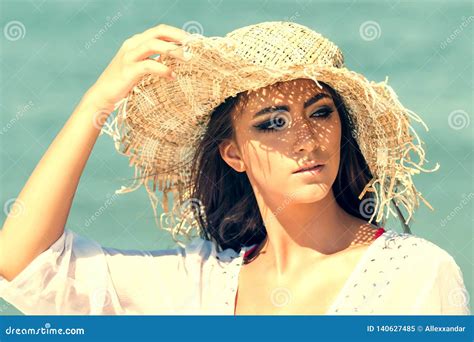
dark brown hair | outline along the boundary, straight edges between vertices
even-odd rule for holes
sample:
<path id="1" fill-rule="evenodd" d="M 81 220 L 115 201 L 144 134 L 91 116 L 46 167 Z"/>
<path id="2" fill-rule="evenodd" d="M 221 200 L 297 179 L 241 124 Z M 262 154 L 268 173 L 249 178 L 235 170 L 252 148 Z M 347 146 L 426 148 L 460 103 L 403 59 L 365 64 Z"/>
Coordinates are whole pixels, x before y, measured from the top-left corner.
<path id="1" fill-rule="evenodd" d="M 201 237 L 206 239 L 215 241 L 221 249 L 231 248 L 240 253 L 241 246 L 249 246 L 255 244 L 259 244 L 265 240 L 267 235 L 252 187 L 245 172 L 238 173 L 228 165 L 222 158 L 219 151 L 219 144 L 228 139 L 233 138 L 235 134 L 230 113 L 244 93 L 240 93 L 234 97 L 230 97 L 213 110 L 205 135 L 197 149 L 193 160 L 192 175 L 194 186 L 192 197 L 200 200 L 204 208 L 203 212 L 197 213 L 196 218 L 201 228 Z M 339 95 L 329 86 L 323 82 L 319 82 L 332 96 L 341 119 L 341 145 L 339 170 L 332 188 L 337 202 L 347 213 L 367 221 L 368 218 L 363 216 L 360 209 L 361 202 L 369 198 L 373 199 L 373 193 L 367 192 L 360 201 L 358 196 L 368 182 L 372 179 L 372 175 L 355 139 L 353 123 Z"/>

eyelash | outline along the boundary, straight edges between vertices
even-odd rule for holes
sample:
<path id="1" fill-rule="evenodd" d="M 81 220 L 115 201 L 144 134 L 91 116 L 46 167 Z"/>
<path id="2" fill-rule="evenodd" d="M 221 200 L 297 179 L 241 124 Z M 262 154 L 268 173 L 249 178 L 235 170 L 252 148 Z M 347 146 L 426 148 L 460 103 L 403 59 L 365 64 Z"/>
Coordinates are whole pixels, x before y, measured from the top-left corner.
<path id="1" fill-rule="evenodd" d="M 264 127 L 272 124 L 271 121 L 266 121 L 262 123 L 253 127 L 257 128 L 260 132 L 261 131 L 265 133 L 268 132 L 273 132 L 277 130 L 273 128 Z M 333 111 L 332 109 L 328 107 L 325 107 L 318 110 L 311 114 L 312 117 L 314 113 L 323 112 L 326 114 L 316 116 L 317 118 L 321 118 L 325 119 L 329 117 Z"/>

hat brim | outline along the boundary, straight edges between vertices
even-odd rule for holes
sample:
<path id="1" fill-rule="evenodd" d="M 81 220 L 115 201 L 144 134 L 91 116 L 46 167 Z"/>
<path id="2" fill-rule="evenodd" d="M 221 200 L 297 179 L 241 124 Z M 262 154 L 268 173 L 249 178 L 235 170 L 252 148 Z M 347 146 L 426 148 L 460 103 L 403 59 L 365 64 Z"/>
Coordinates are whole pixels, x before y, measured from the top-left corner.
<path id="1" fill-rule="evenodd" d="M 410 123 L 411 118 L 425 125 L 417 115 L 403 106 L 386 80 L 378 83 L 368 80 L 362 75 L 343 67 L 338 68 L 325 65 L 311 64 L 292 65 L 285 68 L 271 68 L 246 60 L 235 54 L 232 48 L 224 38 L 215 37 L 209 38 L 204 37 L 187 43 L 188 52 L 192 54 L 191 60 L 184 62 L 169 56 L 162 56 L 162 62 L 170 67 L 177 75 L 176 81 L 148 74 L 135 86 L 119 109 L 115 122 L 114 135 L 117 150 L 130 158 L 130 163 L 143 178 L 142 183 L 152 192 L 157 188 L 162 191 L 176 190 L 180 193 L 179 201 L 183 201 L 190 192 L 191 181 L 189 171 L 195 148 L 205 132 L 212 110 L 229 97 L 244 91 L 255 90 L 279 82 L 305 78 L 328 84 L 339 94 L 355 126 L 354 136 L 366 160 L 375 181 L 369 184 L 360 196 L 367 191 L 375 191 L 376 183 L 385 190 L 378 192 L 385 198 L 378 198 L 379 204 L 385 207 L 390 199 L 396 196 L 409 211 L 418 205 L 417 196 L 421 197 L 413 185 L 410 176 L 423 170 L 424 153 L 420 140 Z M 409 154 L 412 150 L 418 155 L 419 161 L 414 163 Z M 152 190 L 147 183 L 148 179 L 152 181 Z"/>

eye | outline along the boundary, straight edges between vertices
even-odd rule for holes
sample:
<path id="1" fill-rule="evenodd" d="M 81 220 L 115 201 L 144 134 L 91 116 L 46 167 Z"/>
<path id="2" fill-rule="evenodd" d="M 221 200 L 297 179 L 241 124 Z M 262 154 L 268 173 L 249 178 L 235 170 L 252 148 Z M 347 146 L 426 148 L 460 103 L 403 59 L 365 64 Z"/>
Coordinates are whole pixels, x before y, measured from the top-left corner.
<path id="1" fill-rule="evenodd" d="M 267 132 L 278 131 L 283 129 L 287 127 L 291 119 L 288 113 L 284 112 L 276 112 L 276 113 L 272 115 L 271 119 L 260 124 L 255 126 L 259 131 Z"/>
<path id="2" fill-rule="evenodd" d="M 271 120 L 266 121 L 258 125 L 254 126 L 256 128 L 260 131 L 265 132 L 273 132 L 278 131 L 283 129 L 287 126 L 290 121 L 290 118 L 288 114 L 282 114 L 280 113 L 274 116 L 273 116 Z M 319 118 L 328 118 L 333 111 L 330 106 L 325 106 L 320 108 L 316 111 L 311 114 L 310 117 Z"/>
<path id="3" fill-rule="evenodd" d="M 326 106 L 325 106 L 312 113 L 311 117 L 312 116 L 317 117 L 321 117 L 325 118 L 329 116 L 333 111 L 330 107 Z"/>

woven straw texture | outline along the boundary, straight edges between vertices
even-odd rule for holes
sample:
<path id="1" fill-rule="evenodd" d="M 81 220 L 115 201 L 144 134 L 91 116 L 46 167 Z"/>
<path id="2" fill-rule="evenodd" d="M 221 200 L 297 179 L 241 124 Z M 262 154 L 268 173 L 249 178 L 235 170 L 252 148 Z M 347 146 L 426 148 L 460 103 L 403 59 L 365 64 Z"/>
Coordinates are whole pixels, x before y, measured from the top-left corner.
<path id="1" fill-rule="evenodd" d="M 380 221 L 397 214 L 390 206 L 390 200 L 408 213 L 405 223 L 409 221 L 420 200 L 433 209 L 413 184 L 412 176 L 419 173 L 437 171 L 439 164 L 430 170 L 424 168 L 425 156 L 422 142 L 411 124 L 415 121 L 428 128 L 419 116 L 402 105 L 387 81 L 376 83 L 345 67 L 343 55 L 336 45 L 318 33 L 302 25 L 291 22 L 265 22 L 236 29 L 223 37 L 209 37 L 193 34 L 182 46 L 191 59 L 185 62 L 163 54 L 159 60 L 173 69 L 178 79 L 171 80 L 153 75 L 144 76 L 125 98 L 116 104 L 115 116 L 104 125 L 102 131 L 113 138 L 118 152 L 127 156 L 135 170 L 135 181 L 116 191 L 124 194 L 144 186 L 150 198 L 158 227 L 170 231 L 178 244 L 183 245 L 179 238 L 183 236 L 190 238 L 199 234 L 199 227 L 192 214 L 195 209 L 203 211 L 198 199 L 191 198 L 192 181 L 190 177 L 191 162 L 195 149 L 205 132 L 212 110 L 230 96 L 234 96 L 243 91 L 254 90 L 277 82 L 305 78 L 326 83 L 338 92 L 347 108 L 355 127 L 355 137 L 374 177 L 360 194 L 360 200 L 368 190 L 375 193 L 374 211 L 370 219 Z M 163 213 L 158 216 L 157 209 L 160 203 Z"/>

